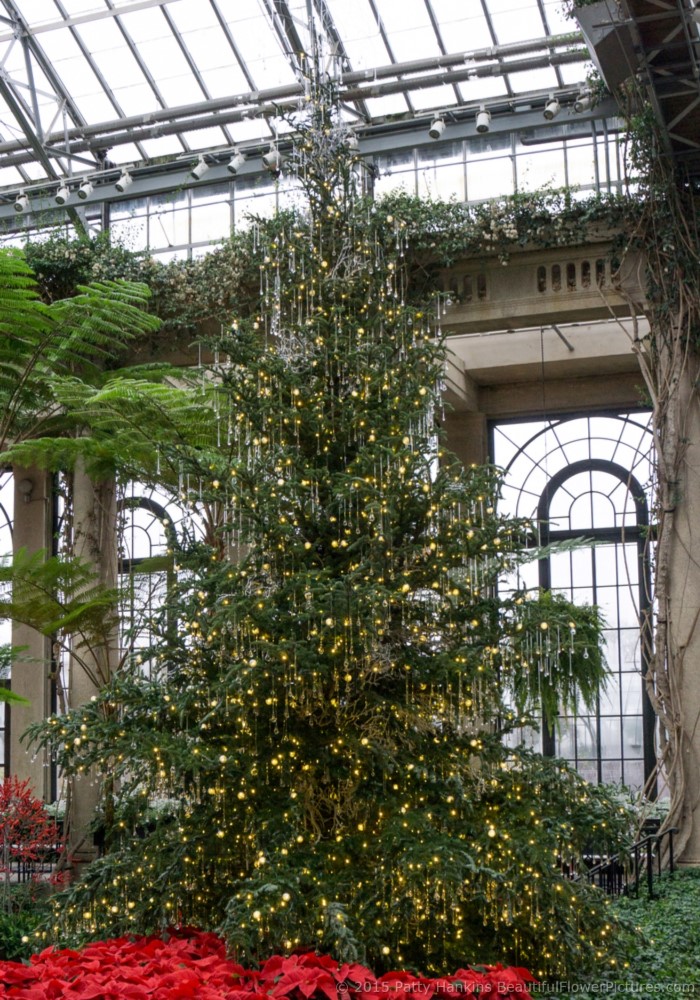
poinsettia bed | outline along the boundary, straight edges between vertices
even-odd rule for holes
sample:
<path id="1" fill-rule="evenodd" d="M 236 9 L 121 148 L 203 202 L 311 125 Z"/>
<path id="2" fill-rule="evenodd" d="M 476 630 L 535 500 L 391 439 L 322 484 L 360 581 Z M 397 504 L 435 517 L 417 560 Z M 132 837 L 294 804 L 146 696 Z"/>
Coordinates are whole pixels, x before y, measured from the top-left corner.
<path id="1" fill-rule="evenodd" d="M 310 954 L 271 957 L 257 970 L 245 969 L 227 956 L 225 943 L 214 934 L 187 930 L 170 932 L 161 937 L 118 938 L 89 944 L 80 950 L 46 948 L 27 963 L 0 962 L 0 996 L 24 1000 L 172 1000 L 328 1000 L 353 1000 L 381 995 L 419 994 L 426 999 L 456 994 L 527 993 L 533 978 L 525 968 L 495 966 L 459 969 L 455 974 L 439 978 L 424 978 L 400 971 L 390 972 L 378 977 L 361 964 L 340 964 L 329 956 Z"/>

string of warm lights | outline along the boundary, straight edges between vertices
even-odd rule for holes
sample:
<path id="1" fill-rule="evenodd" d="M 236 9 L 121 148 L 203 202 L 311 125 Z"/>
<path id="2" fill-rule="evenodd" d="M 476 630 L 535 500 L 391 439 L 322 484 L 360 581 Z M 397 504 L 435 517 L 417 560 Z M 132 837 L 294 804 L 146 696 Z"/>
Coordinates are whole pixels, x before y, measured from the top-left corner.
<path id="1" fill-rule="evenodd" d="M 316 946 L 340 956 L 367 955 L 379 967 L 408 963 L 428 970 L 507 956 L 549 972 L 594 951 L 608 955 L 603 907 L 585 888 L 559 878 L 558 859 L 580 852 L 583 837 L 616 827 L 605 799 L 557 762 L 542 761 L 508 746 L 505 738 L 551 699 L 572 698 L 600 666 L 596 613 L 521 593 L 498 597 L 497 579 L 516 564 L 532 526 L 498 515 L 499 478 L 491 468 L 464 470 L 442 450 L 438 428 L 444 367 L 440 306 L 418 309 L 407 300 L 406 226 L 392 216 L 382 228 L 357 190 L 357 152 L 323 89 L 312 98 L 289 161 L 308 197 L 304 209 L 253 225 L 250 250 L 259 265 L 259 296 L 253 313 L 242 312 L 214 345 L 214 361 L 195 392 L 214 415 L 214 438 L 172 452 L 179 502 L 209 520 L 208 545 L 172 554 L 179 581 L 156 628 L 153 677 L 144 677 L 138 665 L 86 707 L 49 722 L 49 739 L 67 770 L 100 772 L 118 783 L 110 850 L 61 905 L 57 924 L 103 934 L 172 923 L 220 924 L 241 955 Z"/>

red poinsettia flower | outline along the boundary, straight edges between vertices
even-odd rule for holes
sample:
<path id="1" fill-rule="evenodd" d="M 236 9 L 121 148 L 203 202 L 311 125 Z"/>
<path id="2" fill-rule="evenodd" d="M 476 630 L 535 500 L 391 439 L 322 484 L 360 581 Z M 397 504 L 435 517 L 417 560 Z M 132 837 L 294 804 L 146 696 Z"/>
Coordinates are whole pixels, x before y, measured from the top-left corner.
<path id="1" fill-rule="evenodd" d="M 339 963 L 329 956 L 309 954 L 270 957 L 259 970 L 248 970 L 228 958 L 225 943 L 215 935 L 187 928 L 169 932 L 165 937 L 118 938 L 89 944 L 80 951 L 50 947 L 31 958 L 29 965 L 0 961 L 0 996 L 20 1000 L 204 1000 L 363 1000 L 365 994 L 421 993 L 429 997 L 458 992 L 510 993 L 527 991 L 527 983 L 535 981 L 526 969 L 498 966 L 459 970 L 454 976 L 431 979 L 397 971 L 376 978 L 370 970 L 356 963 Z"/>

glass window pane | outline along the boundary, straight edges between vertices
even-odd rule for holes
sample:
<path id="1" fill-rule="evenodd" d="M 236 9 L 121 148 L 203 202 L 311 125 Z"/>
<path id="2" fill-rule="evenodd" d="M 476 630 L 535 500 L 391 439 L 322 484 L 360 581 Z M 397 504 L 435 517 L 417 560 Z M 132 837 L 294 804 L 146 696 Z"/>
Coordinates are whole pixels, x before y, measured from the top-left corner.
<path id="1" fill-rule="evenodd" d="M 514 189 L 512 165 L 511 157 L 467 163 L 467 197 L 469 201 L 478 201 L 514 193 Z"/>

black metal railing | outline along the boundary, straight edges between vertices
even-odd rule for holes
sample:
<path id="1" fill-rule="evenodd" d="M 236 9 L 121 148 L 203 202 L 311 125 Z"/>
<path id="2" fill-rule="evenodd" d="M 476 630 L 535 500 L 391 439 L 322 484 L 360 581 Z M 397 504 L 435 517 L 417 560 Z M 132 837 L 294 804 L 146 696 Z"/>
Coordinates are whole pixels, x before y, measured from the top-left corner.
<path id="1" fill-rule="evenodd" d="M 639 896 L 640 885 L 646 883 L 648 898 L 654 899 L 654 881 L 660 879 L 663 869 L 673 875 L 675 864 L 673 838 L 678 828 L 672 827 L 664 830 L 651 832 L 624 851 L 607 857 L 597 855 L 584 857 L 584 866 L 576 866 L 570 863 L 562 866 L 562 872 L 566 877 L 576 880 L 584 879 L 602 889 L 606 894 L 614 896 L 627 895 Z"/>

